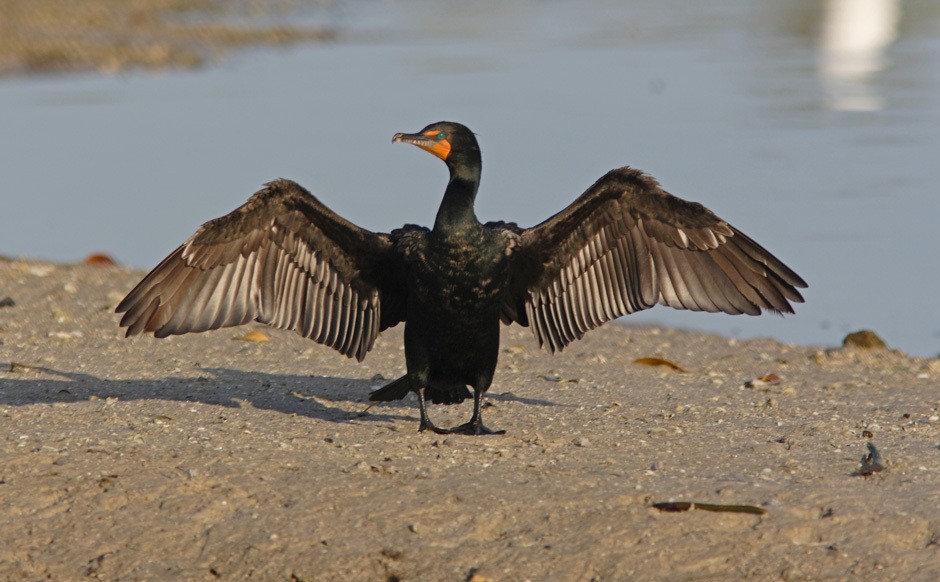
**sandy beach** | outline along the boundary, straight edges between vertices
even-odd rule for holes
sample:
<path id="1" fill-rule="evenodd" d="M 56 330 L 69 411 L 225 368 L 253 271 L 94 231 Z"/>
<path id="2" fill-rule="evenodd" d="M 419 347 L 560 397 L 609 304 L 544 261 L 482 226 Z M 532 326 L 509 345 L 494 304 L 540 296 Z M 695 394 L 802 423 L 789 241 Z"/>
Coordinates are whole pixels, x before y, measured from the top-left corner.
<path id="1" fill-rule="evenodd" d="M 792 346 L 767 339 L 745 341 L 665 329 L 609 324 L 555 357 L 540 351 L 526 328 L 504 328 L 501 359 L 486 411 L 487 423 L 507 435 L 470 437 L 418 433 L 415 400 L 368 407 L 367 392 L 404 372 L 401 330 L 385 333 L 362 365 L 296 335 L 258 325 L 166 339 L 124 338 L 112 308 L 144 273 L 120 268 L 4 260 L 0 262 L 0 294 L 15 304 L 0 308 L 0 531 L 0 578 L 14 580 L 434 580 L 438 581 L 775 580 L 938 580 L 940 572 L 940 360 L 910 358 L 895 351 Z M 652 504 L 671 501 L 747 507 L 764 513 L 692 510 L 666 513 Z M 469 418 L 469 402 L 455 407 L 433 406 L 432 417 L 446 427 Z M 882 470 L 861 475 L 869 442 L 882 454 Z M 636 364 L 637 358 L 662 358 L 684 369 Z M 236 341 L 252 330 L 265 332 L 269 341 Z"/>

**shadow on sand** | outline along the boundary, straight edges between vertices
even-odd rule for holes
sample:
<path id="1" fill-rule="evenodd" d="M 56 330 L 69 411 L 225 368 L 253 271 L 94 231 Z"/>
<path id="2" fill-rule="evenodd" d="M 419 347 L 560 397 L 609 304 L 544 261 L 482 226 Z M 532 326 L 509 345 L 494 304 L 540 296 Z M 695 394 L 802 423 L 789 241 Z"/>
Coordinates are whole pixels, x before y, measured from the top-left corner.
<path id="1" fill-rule="evenodd" d="M 339 423 L 408 420 L 418 420 L 416 397 L 409 397 L 402 403 L 392 403 L 395 407 L 406 406 L 414 409 L 414 415 L 386 414 L 382 412 L 385 402 L 369 407 L 368 393 L 389 381 L 264 373 L 220 368 L 203 368 L 201 376 L 130 380 L 110 380 L 79 372 L 65 372 L 45 367 L 31 366 L 18 373 L 6 373 L 0 381 L 0 403 L 17 406 L 39 403 L 74 402 L 87 400 L 91 398 L 127 400 L 163 400 L 195 402 L 233 408 L 243 407 L 246 403 L 252 407 Z M 486 394 L 488 400 L 500 402 L 518 402 L 531 405 L 560 406 L 550 401 L 519 397 L 510 392 Z M 361 409 L 352 411 L 349 403 L 361 403 Z M 48 377 L 31 379 L 37 372 Z M 0 364 L 6 370 L 10 364 Z"/>

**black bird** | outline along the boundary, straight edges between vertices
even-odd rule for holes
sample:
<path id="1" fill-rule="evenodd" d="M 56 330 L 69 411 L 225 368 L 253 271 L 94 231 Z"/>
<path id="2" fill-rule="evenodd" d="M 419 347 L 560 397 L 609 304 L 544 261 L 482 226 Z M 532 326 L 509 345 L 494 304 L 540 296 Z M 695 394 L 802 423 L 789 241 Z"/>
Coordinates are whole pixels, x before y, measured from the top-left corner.
<path id="1" fill-rule="evenodd" d="M 396 134 L 392 141 L 414 144 L 444 160 L 451 175 L 432 229 L 407 225 L 388 234 L 366 231 L 339 217 L 298 184 L 282 179 L 269 183 L 233 213 L 208 222 L 142 280 L 117 307 L 128 337 L 147 331 L 159 337 L 240 325 L 253 320 L 291 330 L 361 362 L 381 331 L 404 321 L 407 374 L 369 395 L 372 401 L 395 400 L 415 391 L 420 402 L 420 431 L 470 434 L 492 433 L 481 421 L 481 398 L 492 382 L 497 362 L 500 322 L 529 326 L 539 343 L 554 353 L 607 321 L 660 304 L 689 310 L 757 315 L 763 310 L 792 314 L 791 302 L 802 302 L 803 279 L 757 243 L 698 203 L 684 201 L 663 191 L 656 180 L 628 166 L 608 172 L 565 210 L 529 230 L 504 222 L 479 223 L 473 208 L 481 173 L 481 153 L 472 131 L 457 123 L 439 121 L 414 134 Z M 426 402 L 453 404 L 472 396 L 467 387 L 473 388 L 474 409 L 470 422 L 449 430 L 437 428 L 428 417 Z"/>

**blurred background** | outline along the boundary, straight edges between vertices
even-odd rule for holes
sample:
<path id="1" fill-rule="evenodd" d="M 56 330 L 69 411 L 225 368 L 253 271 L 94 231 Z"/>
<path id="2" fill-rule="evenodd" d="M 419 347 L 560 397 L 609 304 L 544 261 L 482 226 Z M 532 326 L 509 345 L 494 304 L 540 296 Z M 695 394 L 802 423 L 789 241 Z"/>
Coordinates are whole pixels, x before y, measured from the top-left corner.
<path id="1" fill-rule="evenodd" d="M 559 211 L 606 171 L 625 164 L 645 170 L 678 196 L 703 203 L 776 254 L 811 284 L 794 317 L 733 317 L 656 308 L 628 319 L 742 337 L 769 336 L 798 344 L 838 345 L 847 332 L 872 328 L 892 347 L 930 358 L 940 352 L 938 230 L 940 215 L 940 2 L 933 0 L 719 0 L 693 3 L 675 0 L 498 0 L 474 2 L 451 0 L 0 0 L 0 255 L 73 263 L 100 251 L 131 267 L 150 269 L 207 220 L 231 211 L 267 181 L 282 176 L 301 182 L 331 208 L 363 227 L 386 232 L 405 223 L 431 224 L 447 179 L 444 165 L 410 148 L 391 145 L 391 135 L 444 119 L 462 122 L 478 133 L 485 164 L 477 211 L 481 221 L 503 219 L 530 226 Z"/>

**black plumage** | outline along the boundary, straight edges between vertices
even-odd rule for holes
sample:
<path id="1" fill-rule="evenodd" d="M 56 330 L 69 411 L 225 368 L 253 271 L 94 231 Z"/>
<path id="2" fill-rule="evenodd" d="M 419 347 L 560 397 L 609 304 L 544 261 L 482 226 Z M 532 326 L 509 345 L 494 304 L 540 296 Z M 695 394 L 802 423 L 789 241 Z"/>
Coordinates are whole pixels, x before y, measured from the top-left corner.
<path id="1" fill-rule="evenodd" d="M 420 399 L 420 430 L 477 434 L 491 433 L 481 422 L 481 398 L 492 382 L 497 361 L 500 322 L 530 326 L 539 344 L 554 352 L 609 320 L 660 304 L 682 309 L 755 315 L 764 310 L 790 314 L 806 282 L 766 250 L 700 204 L 684 201 L 665 192 L 653 178 L 629 167 L 608 172 L 566 209 L 529 230 L 504 222 L 480 223 L 472 211 L 481 173 L 480 151 L 474 135 L 460 123 L 438 122 L 415 134 L 396 134 L 394 141 L 414 144 L 444 159 L 451 176 L 432 229 L 409 225 L 386 234 L 363 230 L 335 214 L 299 185 L 287 180 L 272 181 L 232 213 L 207 223 L 141 281 L 117 307 L 128 336 L 148 331 L 159 337 L 239 325 L 254 320 L 291 330 L 361 361 L 381 331 L 405 321 L 406 375 L 369 395 L 372 400 L 395 400 L 415 391 Z M 426 400 L 450 405 L 474 397 L 472 420 L 450 431 L 435 427 L 428 418 Z"/>

